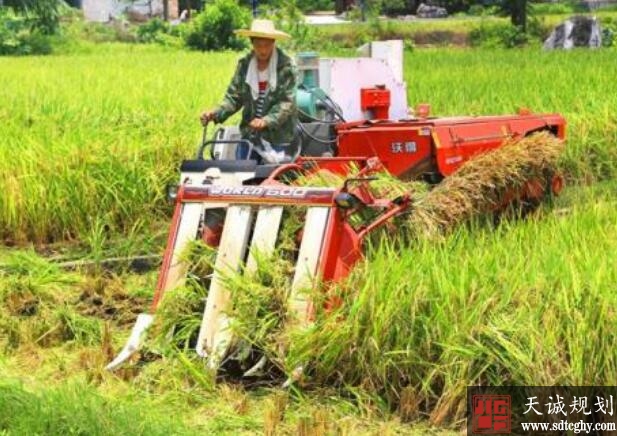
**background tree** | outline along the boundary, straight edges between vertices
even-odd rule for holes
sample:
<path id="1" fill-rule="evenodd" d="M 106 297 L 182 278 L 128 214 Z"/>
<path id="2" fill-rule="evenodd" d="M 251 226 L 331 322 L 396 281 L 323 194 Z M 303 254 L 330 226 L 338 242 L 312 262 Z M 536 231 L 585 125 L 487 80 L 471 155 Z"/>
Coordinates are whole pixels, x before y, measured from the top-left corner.
<path id="1" fill-rule="evenodd" d="M 527 25 L 527 17 L 531 10 L 531 2 L 528 0 L 502 0 L 500 7 L 503 13 L 510 16 L 512 25 L 520 27 L 524 31 L 526 31 Z"/>
<path id="2" fill-rule="evenodd" d="M 60 9 L 61 4 L 59 0 L 4 0 L 5 6 L 13 7 L 16 10 L 27 16 L 33 28 L 44 34 L 49 35 L 56 33 L 59 28 L 61 12 Z"/>
<path id="3" fill-rule="evenodd" d="M 213 0 L 205 5 L 203 11 L 198 14 L 190 21 L 184 34 L 185 43 L 188 47 L 204 51 L 207 50 L 220 50 L 227 49 L 240 50 L 247 46 L 247 39 L 236 35 L 233 30 L 249 27 L 251 19 L 251 13 L 245 2 L 239 3 L 238 0 Z"/>

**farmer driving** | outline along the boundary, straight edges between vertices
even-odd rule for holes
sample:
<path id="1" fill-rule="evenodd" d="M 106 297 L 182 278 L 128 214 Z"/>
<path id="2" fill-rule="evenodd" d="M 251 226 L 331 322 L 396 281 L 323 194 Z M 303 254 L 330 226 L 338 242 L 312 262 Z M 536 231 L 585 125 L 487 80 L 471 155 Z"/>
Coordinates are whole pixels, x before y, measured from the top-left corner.
<path id="1" fill-rule="evenodd" d="M 238 61 L 237 68 L 221 104 L 214 109 L 203 113 L 200 118 L 204 125 L 211 120 L 220 124 L 243 107 L 240 129 L 243 138 L 251 140 L 256 146 L 250 157 L 260 162 L 275 163 L 290 160 L 294 149 L 294 131 L 297 120 L 297 110 L 295 101 L 296 71 L 292 59 L 276 46 L 276 41 L 289 38 L 288 34 L 275 29 L 273 22 L 269 20 L 254 19 L 250 29 L 235 30 L 236 35 L 250 37 L 253 50 Z M 236 152 L 236 159 L 247 159 L 249 151 L 248 145 L 240 143 Z"/>

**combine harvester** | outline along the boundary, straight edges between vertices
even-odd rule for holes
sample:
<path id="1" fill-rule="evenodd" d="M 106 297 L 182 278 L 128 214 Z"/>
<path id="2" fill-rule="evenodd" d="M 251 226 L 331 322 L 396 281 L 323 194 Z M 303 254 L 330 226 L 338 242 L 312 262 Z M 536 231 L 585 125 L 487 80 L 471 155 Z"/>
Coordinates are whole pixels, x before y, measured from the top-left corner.
<path id="1" fill-rule="evenodd" d="M 401 214 L 409 212 L 414 200 L 410 194 L 391 199 L 379 197 L 370 186 L 374 175 L 384 171 L 403 180 L 422 179 L 436 185 L 473 157 L 544 130 L 560 139 L 565 137 L 565 120 L 558 114 L 534 114 L 522 109 L 517 115 L 438 118 L 429 117 L 429 105 L 419 105 L 414 117 L 410 117 L 402 68 L 403 50 L 401 41 L 373 42 L 365 47 L 366 56 L 352 59 L 319 59 L 314 53 L 299 55 L 300 83 L 296 98 L 302 121 L 298 127 L 302 139 L 300 150 L 293 161 L 259 164 L 254 160 L 234 160 L 235 148 L 241 140 L 267 158 L 267 145 L 240 139 L 237 126 L 218 129 L 214 140 L 204 141 L 196 159 L 182 162 L 180 182 L 175 193 L 175 207 L 168 240 L 150 313 L 139 315 L 128 342 L 107 369 L 117 368 L 139 349 L 142 336 L 151 323 L 164 294 L 183 282 L 188 269 L 180 255 L 190 242 L 200 238 L 218 249 L 196 348 L 198 355 L 206 359 L 209 367 L 216 370 L 228 359 L 235 340 L 230 328 L 231 291 L 226 288 L 225 276 L 231 273 L 251 274 L 257 267 L 257 254 L 267 255 L 275 252 L 285 207 L 305 208 L 304 228 L 298 235 L 297 257 L 288 299 L 295 327 L 311 323 L 313 309 L 305 291 L 319 283 L 337 282 L 345 278 L 362 256 L 363 242 L 369 234 Z M 563 183 L 561 177 L 552 173 L 542 178 L 529 181 L 507 196 L 512 199 L 536 201 L 548 194 L 558 194 Z M 321 173 L 337 174 L 345 181 L 340 186 L 316 187 L 294 185 L 293 180 L 300 175 L 317 175 Z M 356 211 L 372 209 L 371 218 L 360 225 L 349 220 Z M 263 359 L 245 375 L 255 374 Z M 208 148 L 212 159 L 202 157 Z"/>

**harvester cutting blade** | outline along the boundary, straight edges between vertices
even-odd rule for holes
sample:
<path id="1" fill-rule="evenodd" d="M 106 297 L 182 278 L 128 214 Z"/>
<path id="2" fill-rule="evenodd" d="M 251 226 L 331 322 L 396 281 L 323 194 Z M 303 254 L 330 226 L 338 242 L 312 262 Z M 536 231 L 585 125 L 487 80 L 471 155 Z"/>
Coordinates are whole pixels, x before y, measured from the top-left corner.
<path id="1" fill-rule="evenodd" d="M 126 361 L 136 352 L 141 348 L 142 342 L 142 338 L 145 332 L 150 326 L 154 319 L 153 315 L 143 313 L 138 315 L 136 322 L 133 327 L 129 339 L 123 348 L 113 361 L 104 368 L 107 370 L 114 370 Z"/>
<path id="2" fill-rule="evenodd" d="M 289 378 L 285 381 L 281 387 L 284 389 L 288 389 L 289 388 L 296 382 L 301 379 L 302 376 L 304 372 L 304 368 L 303 366 L 299 366 L 294 369 L 294 370 Z"/>
<path id="3" fill-rule="evenodd" d="M 258 362 L 248 370 L 243 373 L 243 377 L 253 377 L 257 376 L 262 375 L 263 371 L 263 369 L 265 366 L 267 362 L 267 355 L 266 357 L 265 355 L 260 358 Z"/>

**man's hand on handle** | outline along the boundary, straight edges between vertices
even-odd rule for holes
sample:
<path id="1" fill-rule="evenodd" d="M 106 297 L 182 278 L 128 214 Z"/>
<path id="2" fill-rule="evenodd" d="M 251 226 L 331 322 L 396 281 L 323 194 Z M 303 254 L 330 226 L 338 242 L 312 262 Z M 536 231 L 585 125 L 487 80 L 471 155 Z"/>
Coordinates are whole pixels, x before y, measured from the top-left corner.
<path id="1" fill-rule="evenodd" d="M 205 126 L 208 122 L 213 121 L 215 116 L 215 112 L 211 110 L 209 111 L 207 111 L 201 114 L 200 119 L 201 123 Z"/>
<path id="2" fill-rule="evenodd" d="M 265 120 L 261 118 L 254 118 L 249 124 L 250 128 L 256 131 L 260 131 L 264 130 L 267 126 L 267 124 Z"/>
<path id="3" fill-rule="evenodd" d="M 261 131 L 267 128 L 267 124 L 265 120 L 261 118 L 254 118 L 249 124 L 250 128 L 256 131 Z M 209 122 L 215 120 L 215 111 L 211 110 L 202 113 L 200 117 L 201 124 L 205 126 Z"/>

